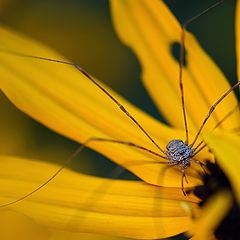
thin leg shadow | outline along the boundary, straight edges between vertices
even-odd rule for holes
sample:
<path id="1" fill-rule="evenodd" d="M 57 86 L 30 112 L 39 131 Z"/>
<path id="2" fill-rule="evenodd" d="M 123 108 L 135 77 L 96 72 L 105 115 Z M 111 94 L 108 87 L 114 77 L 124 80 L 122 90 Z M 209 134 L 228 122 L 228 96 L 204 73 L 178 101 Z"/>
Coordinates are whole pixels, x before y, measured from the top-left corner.
<path id="1" fill-rule="evenodd" d="M 122 166 L 118 166 L 115 168 L 108 174 L 107 179 L 102 179 L 102 180 L 96 188 L 94 189 L 90 195 L 83 204 L 76 209 L 76 212 L 79 210 L 83 210 L 83 212 L 80 220 L 78 215 L 77 212 L 75 217 L 73 215 L 65 227 L 69 229 L 77 220 L 79 226 L 84 225 L 84 221 L 88 221 L 88 212 L 84 213 L 84 209 L 88 209 L 89 213 L 90 214 L 96 211 L 95 207 L 98 202 L 104 197 L 107 190 L 111 187 L 112 181 L 109 181 L 109 177 L 111 179 L 115 179 L 119 177 L 125 170 Z M 164 187 L 159 187 L 155 190 L 155 194 L 152 211 L 153 221 L 154 221 L 154 216 L 161 216 L 162 208 L 162 206 L 160 205 L 158 200 L 161 199 L 161 189 Z M 134 160 L 123 163 L 126 168 L 127 167 L 135 165 L 139 165 L 156 164 L 160 164 L 160 163 L 156 161 L 138 160 Z M 167 165 L 163 167 L 160 172 L 158 176 L 157 182 L 159 186 L 163 185 L 161 183 L 164 179 L 165 173 L 168 168 L 173 166 L 168 164 L 168 162 L 162 162 Z M 158 222 L 153 222 L 154 225 L 155 223 L 156 228 L 156 232 L 161 232 L 164 230 L 160 228 L 159 227 L 159 221 L 160 217 L 155 217 Z"/>
<path id="2" fill-rule="evenodd" d="M 119 165 L 113 169 L 108 175 L 105 180 L 103 177 L 102 179 L 98 186 L 92 192 L 85 202 L 80 205 L 76 211 L 76 212 L 79 210 L 84 212 L 85 210 L 83 209 L 87 209 L 92 212 L 96 211 L 94 207 L 98 201 L 100 201 L 111 185 L 113 181 L 109 181 L 109 179 L 117 179 L 125 170 L 125 168 Z M 85 222 L 83 221 L 86 221 L 88 217 L 88 213 L 87 212 L 82 214 L 81 219 L 79 219 L 79 215 L 73 216 L 71 218 L 67 224 L 65 229 L 71 229 L 71 227 L 76 221 L 74 220 L 77 220 L 79 226 Z M 123 163 L 126 168 L 130 166 L 146 164 L 159 163 L 155 161 L 139 160 L 133 160 L 126 162 Z"/>
<path id="3" fill-rule="evenodd" d="M 155 189 L 155 194 L 153 206 L 152 211 L 152 215 L 162 216 L 164 217 L 164 212 L 163 207 L 159 202 L 159 201 L 157 200 L 166 198 L 166 196 L 163 196 L 167 193 L 164 193 L 160 190 L 164 188 L 162 183 L 163 183 L 166 172 L 169 168 L 176 167 L 178 166 L 167 164 L 169 165 L 164 166 L 159 173 L 157 181 L 157 183 L 159 186 L 159 187 Z M 154 222 L 155 226 L 155 230 L 157 234 L 157 235 L 161 235 L 163 233 L 164 229 L 159 227 L 160 226 L 159 221 L 161 221 L 159 217 L 156 223 L 156 221 Z M 181 239 L 185 240 L 189 239 L 183 234 L 185 233 L 181 233 L 179 234 L 165 239 L 173 240 L 176 239 Z M 180 189 L 180 185 L 177 189 L 176 187 L 176 191 L 180 191 L 179 193 L 183 195 L 184 197 L 184 195 L 181 188 Z M 181 171 L 178 169 L 176 169 L 177 172 L 177 170 Z M 188 194 L 188 191 L 185 192 Z M 181 179 L 183 180 L 183 176 Z M 164 222 L 163 225 L 164 227 Z"/>
<path id="4" fill-rule="evenodd" d="M 161 197 L 161 191 L 162 187 L 161 187 L 164 180 L 166 169 L 167 171 L 169 167 L 173 167 L 173 165 L 167 164 L 169 165 L 165 165 L 161 170 L 158 175 L 157 182 L 157 183 L 159 187 L 155 191 L 154 204 L 153 202 L 152 214 L 154 217 L 154 214 L 159 213 L 158 216 L 162 215 L 163 211 L 161 204 L 160 205 L 158 199 L 162 199 L 163 198 L 163 194 Z M 163 228 L 159 228 L 159 223 L 155 222 L 154 221 L 155 225 L 155 229 L 156 233 L 160 233 L 156 235 L 159 235 L 163 232 Z"/>

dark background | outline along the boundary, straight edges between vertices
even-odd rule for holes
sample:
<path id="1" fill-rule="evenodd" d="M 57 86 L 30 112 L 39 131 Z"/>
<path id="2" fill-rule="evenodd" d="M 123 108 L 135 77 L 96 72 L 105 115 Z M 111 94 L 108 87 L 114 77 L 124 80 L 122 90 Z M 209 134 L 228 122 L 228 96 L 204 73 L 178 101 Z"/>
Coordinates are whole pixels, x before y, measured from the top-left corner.
<path id="1" fill-rule="evenodd" d="M 59 51 L 64 56 L 82 67 L 125 97 L 130 101 L 156 118 L 161 119 L 160 115 L 144 89 L 139 78 L 141 69 L 137 59 L 132 51 L 123 45 L 115 34 L 111 21 L 109 11 L 109 4 L 107 0 L 70 0 L 66 1 L 60 0 L 22 0 L 0 1 L 0 22 L 28 36 L 36 39 Z M 0 112 L 1 116 L 0 123 L 0 154 L 7 154 L 61 163 L 77 148 L 78 144 L 71 141 L 49 130 L 33 120 L 15 108 L 1 93 L 0 98 Z M 235 0 L 226 0 L 225 2 L 197 20 L 189 26 L 189 30 L 194 33 L 203 47 L 213 58 L 223 71 L 232 84 L 236 79 L 235 46 L 234 20 L 235 16 Z M 86 149 L 70 164 L 71 168 L 84 173 L 102 176 L 107 176 L 115 164 L 95 153 Z M 185 21 L 208 7 L 216 1 L 190 0 L 185 1 L 177 0 L 165 0 L 167 4 L 181 22 Z"/>

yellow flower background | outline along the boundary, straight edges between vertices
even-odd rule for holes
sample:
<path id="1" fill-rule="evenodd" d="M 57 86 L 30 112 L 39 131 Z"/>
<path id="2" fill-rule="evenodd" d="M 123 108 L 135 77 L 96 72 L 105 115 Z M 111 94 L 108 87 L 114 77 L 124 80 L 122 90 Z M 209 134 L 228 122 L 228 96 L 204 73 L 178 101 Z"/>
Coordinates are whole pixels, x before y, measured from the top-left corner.
<path id="1" fill-rule="evenodd" d="M 54 181 L 56 185 L 51 190 L 51 185 L 31 197 L 32 201 L 26 200 L 12 208 L 17 212 L 9 213 L 3 212 L 2 219 L 16 219 L 24 225 L 33 225 L 33 234 L 41 239 L 60 239 L 80 237 L 81 233 L 75 235 L 68 232 L 75 231 L 84 231 L 130 237 L 143 238 L 167 237 L 190 229 L 191 222 L 184 209 L 178 206 L 180 201 L 185 200 L 188 206 L 192 208 L 192 214 L 198 215 L 196 204 L 198 200 L 192 196 L 187 199 L 182 196 L 181 189 L 174 189 L 166 188 L 159 192 L 153 186 L 117 181 L 113 184 L 112 181 L 89 178 L 84 175 L 80 176 L 66 170 Z M 92 4 L 85 6 L 79 3 L 82 14 L 79 14 L 75 5 L 49 7 L 49 16 L 44 2 L 29 6 L 20 3 L 25 11 L 21 16 L 16 10 L 19 3 L 13 1 L 11 6 L 2 10 L 4 19 L 4 11 L 8 17 L 10 10 L 14 16 L 11 21 L 5 16 L 6 22 L 23 33 L 36 38 L 56 49 L 66 57 L 77 63 L 99 78 L 105 80 L 109 79 L 108 85 L 114 88 L 119 88 L 119 92 L 148 112 L 152 113 L 151 106 L 144 103 L 150 99 L 144 100 L 142 104 L 137 101 L 142 97 L 138 79 L 140 68 L 134 55 L 117 40 L 106 14 L 108 10 L 98 11 L 104 4 L 92 5 L 92 10 L 86 11 Z M 48 126 L 77 141 L 83 141 L 92 131 L 98 136 L 122 136 L 121 140 L 143 142 L 145 147 L 150 145 L 139 132 L 140 137 L 133 137 L 138 129 L 131 130 L 127 127 L 126 132 L 122 134 L 122 129 L 116 129 L 116 125 L 123 127 L 122 123 L 130 126 L 126 117 L 115 109 L 113 104 L 89 82 L 81 89 L 83 97 L 82 105 L 91 106 L 91 114 L 80 112 L 93 125 L 100 125 L 103 129 L 88 130 L 91 128 L 85 122 L 87 131 L 83 127 L 79 128 L 79 122 L 72 117 L 66 118 L 55 127 L 55 113 L 50 113 L 47 109 L 45 117 L 44 112 L 44 107 L 59 107 L 50 101 L 43 103 L 45 99 L 41 97 L 41 92 L 35 91 L 34 97 L 39 96 L 39 103 L 36 109 L 31 115 L 36 118 L 39 108 L 43 115 L 42 122 L 48 121 Z M 3 108 L 10 115 L 4 114 L 1 137 L 6 142 L 1 153 L 46 160 L 50 160 L 62 163 L 70 154 L 76 145 L 70 143 L 66 140 L 44 128 L 19 112 L 2 96 Z M 46 179 L 53 173 L 57 166 L 47 166 L 48 170 L 43 172 L 38 169 L 44 169 L 44 163 L 33 162 L 28 169 L 28 162 L 22 159 L 1 157 L 3 172 L 12 172 L 12 180 L 10 184 L 8 180 L 2 184 L 9 184 L 9 198 L 4 198 L 3 202 L 11 201 L 11 197 L 23 196 L 22 189 L 14 187 L 19 185 L 18 178 L 25 173 L 25 179 L 24 192 L 28 192 Z M 141 46 L 141 36 L 131 32 L 127 22 L 122 21 L 126 26 L 125 31 L 119 34 L 127 44 L 133 44 L 143 65 L 148 71 L 144 72 L 145 85 L 152 94 L 156 103 L 160 108 L 165 96 L 156 96 L 156 88 L 160 86 L 154 76 L 159 74 L 151 61 L 166 49 L 162 40 L 154 41 L 154 36 L 146 34 L 154 49 L 159 43 L 163 49 L 159 53 L 148 51 Z M 56 64 L 37 62 L 39 68 L 46 69 L 42 72 L 35 67 L 35 60 L 28 60 L 14 57 L 14 61 L 8 59 L 6 67 L 15 68 L 19 74 L 28 77 L 36 76 L 44 80 L 36 83 L 38 87 L 44 89 L 44 83 L 51 79 L 51 74 L 50 70 L 60 77 L 60 68 L 69 73 L 69 78 L 79 76 L 79 82 L 75 85 L 69 81 L 76 88 L 81 85 L 81 74 Z M 162 180 L 159 176 L 159 168 L 152 164 L 145 168 L 140 168 L 129 161 L 128 168 L 147 182 L 161 185 L 179 187 L 180 183 L 180 177 L 176 178 L 176 171 L 170 169 Z M 146 128 L 151 130 L 153 135 L 161 135 L 160 144 L 163 148 L 167 141 L 169 134 L 184 137 L 184 131 L 169 129 L 159 124 L 137 111 L 135 117 L 145 124 Z M 127 162 L 133 158 L 142 158 L 141 154 L 137 155 L 134 151 L 117 146 L 113 146 L 117 151 L 110 151 L 112 145 L 94 144 L 94 148 L 104 152 L 108 151 L 107 155 L 118 162 Z M 164 93 L 172 96 L 169 106 L 179 106 L 177 112 L 162 112 L 169 122 L 178 127 L 182 126 L 181 108 L 176 96 L 164 85 Z M 15 47 L 14 40 L 18 43 L 15 48 L 10 50 L 55 58 L 59 58 L 54 52 L 50 57 L 48 51 L 40 51 L 31 44 L 24 46 L 25 42 L 18 38 L 13 38 L 12 43 L 8 41 L 3 43 Z M 64 90 L 62 96 L 54 95 L 60 102 L 76 113 L 80 110 L 73 104 L 79 100 L 78 95 L 65 95 Z M 89 158 L 83 151 L 78 158 L 81 173 L 94 173 L 95 163 L 87 164 L 88 160 L 83 163 L 82 158 Z M 49 88 L 44 90 L 51 95 L 69 87 L 55 80 Z M 199 117 L 199 111 L 196 107 L 191 109 L 192 113 L 196 112 L 197 118 L 189 119 L 191 130 L 203 120 L 204 113 Z M 184 79 L 186 95 L 188 101 L 192 96 L 194 88 L 186 75 Z M 20 92 L 12 101 L 22 100 L 21 91 L 31 93 L 29 85 L 19 85 Z M 196 173 L 190 172 L 188 187 L 200 182 L 196 178 Z M 212 68 L 208 77 L 216 77 L 215 87 L 222 76 Z M 110 112 L 114 126 L 107 125 L 100 117 L 104 119 Z M 116 14 L 115 25 L 118 31 L 117 13 L 124 12 L 115 0 Z M 204 88 L 204 92 L 213 103 L 213 89 Z M 37 225 L 28 216 L 34 215 L 47 229 Z M 140 22 L 144 15 L 144 10 L 140 18 L 141 8 L 135 10 L 136 18 Z M 117 212 L 116 208 L 126 200 L 126 195 L 130 203 L 125 206 Z M 100 111 L 94 112 L 100 101 L 105 107 Z M 173 78 L 178 81 L 178 69 L 176 64 L 174 72 Z M 46 221 L 47 215 L 42 212 L 49 214 L 56 222 Z M 134 108 L 118 97 L 121 102 L 135 112 Z M 102 169 L 96 174 L 105 175 L 109 169 Z M 90 213 L 78 210 L 78 206 L 84 206 Z M 59 108 L 56 113 L 65 116 L 64 109 Z M 204 57 L 198 50 L 199 65 Z M 160 28 L 173 29 L 163 22 Z M 23 100 L 22 106 L 28 106 L 30 102 Z M 39 26 L 34 20 L 40 14 Z M 209 18 L 200 21 L 201 28 Z M 103 159 L 98 159 L 98 165 L 104 165 Z M 66 219 L 62 218 L 64 212 L 71 217 Z M 66 19 L 62 19 L 63 12 L 68 12 Z M 226 70 L 228 77 L 234 70 Z M 218 89 L 227 89 L 221 83 Z M 158 221 L 151 221 L 152 216 L 157 217 Z M 3 29 L 1 33 L 7 36 L 8 32 Z M 222 51 L 216 54 L 224 58 Z M 70 145 L 66 150 L 60 146 Z M 111 220 L 111 229 L 106 228 Z M 146 79 L 152 79 L 150 86 Z M 9 88 L 7 92 L 11 93 L 14 89 Z M 31 239 L 31 231 L 28 231 L 29 239 Z M 114 212 L 117 216 L 108 217 Z M 65 26 L 68 32 L 62 32 Z M 57 203 L 57 199 L 61 199 L 61 204 Z M 202 156 L 209 156 L 206 151 Z M 158 114 L 153 111 L 154 115 L 159 118 Z M 127 221 L 128 228 L 124 229 Z M 144 20 L 141 25 L 147 24 Z M 165 227 L 159 230 L 160 225 Z M 96 113 L 99 117 L 94 119 Z M 26 61 L 26 66 L 21 64 Z M 194 94 L 195 99 L 199 95 Z M 183 226 L 178 222 L 184 222 Z M 51 29 L 52 25 L 56 32 Z M 95 98 L 93 102 L 90 97 Z"/>
<path id="2" fill-rule="evenodd" d="M 3 6 L 1 10 L 1 17 L 4 23 L 18 31 L 42 42 L 58 51 L 67 58 L 78 64 L 105 83 L 145 111 L 160 119 L 158 111 L 146 93 L 146 91 L 142 86 L 140 78 L 140 66 L 133 52 L 120 42 L 112 26 L 108 6 L 108 1 L 91 1 L 90 5 L 83 1 L 72 1 L 67 3 L 68 10 L 63 3 L 57 5 L 55 1 L 31 1 L 30 5 L 25 1 L 3 1 Z M 47 158 L 53 161 L 53 156 L 48 152 L 47 147 L 39 138 L 52 139 L 51 148 L 55 147 L 54 156 L 59 153 L 58 157 L 63 159 L 57 162 L 62 162 L 74 149 L 70 142 L 66 147 L 65 141 L 53 134 L 49 134 L 40 126 L 34 123 L 14 108 L 9 105 L 6 100 L 2 100 L 3 106 L 1 106 L 9 115 L 4 118 L 4 113 L 2 118 L 1 131 L 4 136 L 4 140 L 8 142 L 8 148 L 1 146 L 1 153 L 5 154 L 13 152 L 17 155 L 22 155 L 26 156 L 26 152 L 30 152 L 34 149 L 33 153 L 29 153 L 27 156 L 35 158 L 35 150 L 40 158 L 47 155 L 45 151 L 51 155 Z M 232 83 L 236 80 L 236 76 L 234 68 L 235 63 L 234 26 L 234 9 L 230 3 L 225 2 L 223 7 L 220 6 L 190 25 L 190 28 L 201 42 L 204 48 L 211 54 L 227 75 L 227 77 Z M 187 19 L 209 6 L 209 1 L 201 1 L 200 5 L 187 3 L 186 5 L 177 2 L 170 5 L 182 20 Z M 64 148 L 68 147 L 68 152 L 58 153 Z M 16 115 L 18 126 L 11 114 Z M 20 134 L 24 134 L 25 139 L 23 142 Z M 228 16 L 224 19 L 220 18 L 223 15 Z M 116 54 L 112 58 L 112 52 Z M 220 25 L 221 29 L 215 26 Z M 6 128 L 8 132 L 5 135 Z M 111 169 L 105 169 L 106 172 Z"/>

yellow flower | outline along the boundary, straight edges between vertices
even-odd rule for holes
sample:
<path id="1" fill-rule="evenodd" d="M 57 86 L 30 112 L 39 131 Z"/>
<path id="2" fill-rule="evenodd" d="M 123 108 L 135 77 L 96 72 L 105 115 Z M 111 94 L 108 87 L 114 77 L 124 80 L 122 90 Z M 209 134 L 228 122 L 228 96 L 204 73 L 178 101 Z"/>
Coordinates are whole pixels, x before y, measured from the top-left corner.
<path id="1" fill-rule="evenodd" d="M 95 141 L 88 143 L 90 147 L 131 171 L 145 182 L 102 179 L 84 175 L 65 170 L 46 187 L 20 202 L 10 205 L 9 208 L 30 218 L 44 226 L 59 231 L 80 233 L 85 232 L 146 239 L 164 238 L 188 231 L 197 232 L 191 217 L 205 216 L 198 207 L 199 199 L 192 194 L 185 197 L 181 189 L 181 171 L 177 168 L 168 168 L 159 162 L 159 157 L 126 145 Z M 86 77 L 73 67 L 4 53 L 0 52 L 0 85 L 3 92 L 22 111 L 51 129 L 69 138 L 81 143 L 92 137 L 120 140 L 134 143 L 147 148 L 154 152 L 158 150 L 127 116 L 122 113 L 117 106 Z M 180 40 L 181 28 L 175 18 L 160 0 L 111 0 L 111 9 L 114 25 L 122 41 L 133 49 L 139 58 L 143 69 L 143 80 L 147 89 L 160 110 L 172 127 L 166 126 L 135 107 L 102 83 L 101 85 L 127 109 L 162 148 L 171 140 L 185 138 L 179 87 L 179 70 L 178 63 L 171 53 L 171 48 Z M 210 108 L 230 87 L 223 74 L 201 48 L 194 37 L 190 33 L 186 33 L 187 66 L 183 69 L 184 87 L 187 117 L 189 125 L 191 142 Z M 38 161 L 1 156 L 1 204 L 8 203 L 33 190 L 52 175 L 59 167 Z M 0 49 L 15 52 L 67 61 L 57 53 L 43 45 L 13 32 L 2 25 L 0 31 Z M 209 120 L 204 129 L 212 129 L 238 102 L 232 92 L 221 104 Z M 185 187 L 192 188 L 202 184 L 198 171 L 202 171 L 199 165 L 193 164 L 186 172 L 189 184 Z M 230 130 L 239 126 L 240 111 L 235 111 L 220 127 Z M 213 160 L 213 156 L 205 149 L 195 158 L 202 161 L 209 159 Z M 224 192 L 227 200 L 223 204 L 230 206 L 231 198 L 228 193 Z M 216 195 L 218 206 L 223 206 Z"/>

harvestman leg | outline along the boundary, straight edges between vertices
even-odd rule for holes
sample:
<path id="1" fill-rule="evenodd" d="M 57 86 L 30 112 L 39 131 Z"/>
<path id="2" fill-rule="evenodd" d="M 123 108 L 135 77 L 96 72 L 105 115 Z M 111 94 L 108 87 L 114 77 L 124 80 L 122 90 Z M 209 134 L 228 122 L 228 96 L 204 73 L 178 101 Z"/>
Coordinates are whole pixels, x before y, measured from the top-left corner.
<path id="1" fill-rule="evenodd" d="M 195 20 L 210 10 L 223 2 L 225 0 L 220 0 L 220 1 L 214 4 L 199 14 L 190 19 L 184 23 L 182 25 L 181 43 L 180 56 L 180 80 L 179 82 L 181 91 L 182 107 L 184 118 L 185 127 L 186 133 L 186 145 L 188 142 L 188 132 L 186 115 L 184 99 L 184 94 L 182 80 L 183 59 L 184 57 L 184 48 L 185 32 L 187 25 Z M 207 121 L 210 117 L 212 113 L 215 109 L 218 104 L 230 93 L 236 88 L 240 85 L 240 82 L 238 82 L 222 96 L 210 109 L 209 112 L 204 120 L 193 141 L 191 145 L 189 146 L 192 148 L 197 140 L 203 128 Z M 202 140 L 193 150 L 195 150 L 192 152 L 195 152 L 193 156 L 194 156 L 202 150 L 206 145 L 202 146 L 196 153 L 196 150 L 200 147 L 203 142 Z M 214 128 L 213 130 L 216 128 L 227 118 L 236 110 L 234 109 L 228 113 Z M 236 106 L 239 107 L 239 106 L 240 105 Z"/>
<path id="2" fill-rule="evenodd" d="M 186 182 L 188 185 L 188 181 L 186 176 L 185 171 L 186 170 L 182 169 L 182 176 L 181 181 L 182 191 L 185 197 L 186 195 L 186 193 L 184 189 L 184 178 Z"/>
<path id="3" fill-rule="evenodd" d="M 4 51 L 14 55 L 19 56 L 38 59 L 40 60 L 49 61 L 57 63 L 60 63 L 73 66 L 83 74 L 103 92 L 123 111 L 140 129 L 151 141 L 162 153 L 166 153 L 154 140 L 138 122 L 114 97 L 100 85 L 86 72 L 82 68 L 76 64 L 53 59 L 28 55 L 24 54 L 20 54 L 16 52 Z M 180 78 L 179 85 L 180 83 L 182 106 L 183 110 L 184 120 L 186 135 L 186 144 L 188 144 L 188 131 L 186 115 L 184 99 L 184 95 L 182 79 L 182 74 L 184 51 L 184 38 L 186 26 L 191 22 L 205 13 L 219 4 L 225 0 L 222 0 L 207 9 L 189 20 L 182 25 L 181 45 L 180 56 Z M 36 189 L 30 193 L 17 200 L 7 204 L 1 206 L 1 207 L 10 205 L 14 203 L 18 202 L 24 199 L 40 189 L 53 179 L 78 153 L 82 151 L 82 150 L 90 141 L 94 141 L 94 137 L 93 139 L 90 138 L 82 145 L 75 152 L 51 178 Z M 234 89 L 240 84 L 238 83 L 230 89 L 223 97 L 219 99 L 217 103 L 212 106 L 208 114 L 200 128 L 193 142 L 190 146 L 192 147 L 196 141 L 203 127 L 213 111 L 218 104 L 224 98 Z M 99 139 L 95 138 L 95 141 L 106 141 L 111 142 L 128 145 L 134 147 L 144 150 L 157 156 L 165 159 L 169 159 L 163 156 L 143 147 L 137 145 L 130 142 L 126 142 L 114 140 L 104 139 Z M 184 169 L 182 169 L 182 189 L 185 196 L 183 182 L 183 177 L 187 181 Z M 197 163 L 202 164 L 198 160 Z"/>
<path id="4" fill-rule="evenodd" d="M 227 119 L 238 109 L 240 108 L 240 102 L 239 104 L 226 114 L 215 126 L 211 131 L 215 130 L 217 128 Z M 194 152 L 193 150 L 194 154 L 193 156 L 197 155 L 201 150 L 207 146 L 205 143 L 198 151 L 198 148 L 202 145 L 204 141 L 202 140 L 197 146 L 194 150 Z"/>
<path id="5" fill-rule="evenodd" d="M 240 82 L 238 82 L 221 97 L 210 109 L 209 112 L 203 122 L 201 126 L 194 139 L 194 140 L 190 146 L 193 147 L 193 146 L 197 140 L 204 126 L 214 110 L 215 110 L 216 106 L 231 92 L 240 85 Z M 220 0 L 220 1 L 214 4 L 201 13 L 188 20 L 188 21 L 184 23 L 182 28 L 185 29 L 186 29 L 186 25 L 193 21 L 199 17 L 204 14 L 211 9 L 217 6 L 223 2 L 224 2 L 224 0 Z M 219 126 L 221 124 L 220 122 Z M 195 150 L 196 151 L 197 147 Z"/>
<path id="6" fill-rule="evenodd" d="M 14 204 L 23 200 L 36 192 L 45 186 L 59 174 L 75 157 L 91 142 L 96 141 L 102 141 L 115 143 L 120 144 L 122 144 L 137 148 L 159 157 L 168 160 L 168 158 L 160 155 L 160 154 L 154 152 L 149 149 L 146 148 L 135 144 L 131 142 L 127 142 L 109 139 L 99 138 L 89 138 L 89 139 L 84 142 L 86 143 L 81 144 L 77 149 L 65 162 L 50 178 L 38 187 L 29 193 L 13 201 L 6 204 L 0 205 L 0 207 L 5 207 Z M 161 162 L 157 161 L 153 163 L 161 163 L 166 164 L 169 162 Z"/>
<path id="7" fill-rule="evenodd" d="M 59 63 L 67 65 L 70 65 L 74 67 L 79 71 L 85 76 L 96 86 L 103 92 L 119 107 L 121 111 L 135 123 L 149 140 L 163 153 L 165 152 L 146 131 L 136 119 L 125 109 L 123 105 L 121 105 L 119 101 L 105 89 L 98 83 L 84 70 L 78 65 L 74 63 L 53 59 L 24 54 L 12 51 L 2 50 L 0 51 L 17 56 L 25 57 L 29 58 L 38 59 L 40 60 L 52 62 Z"/>
<path id="8" fill-rule="evenodd" d="M 180 66 L 179 75 L 179 82 L 181 94 L 182 109 L 183 113 L 185 130 L 186 138 L 186 139 L 185 143 L 188 145 L 189 136 L 188 131 L 188 127 L 186 113 L 184 97 L 183 80 L 183 63 L 184 59 L 185 41 L 185 31 L 189 23 L 190 23 L 197 19 L 206 13 L 213 8 L 214 8 L 223 2 L 225 0 L 220 0 L 220 1 L 214 4 L 200 13 L 193 17 L 188 20 L 181 25 L 182 31 L 181 30 L 180 47 L 180 55 L 179 68 Z M 190 146 L 192 147 L 195 141 Z"/>
<path id="9" fill-rule="evenodd" d="M 180 87 L 181 95 L 182 106 L 184 121 L 186 135 L 186 139 L 185 144 L 189 145 L 188 144 L 188 138 L 189 140 L 188 132 L 188 128 L 186 114 L 184 98 L 183 81 L 182 82 L 183 69 L 184 53 L 185 45 L 184 47 L 185 37 L 185 32 L 187 25 L 195 20 L 210 10 L 223 2 L 225 0 L 220 0 L 220 1 L 214 4 L 199 14 L 190 19 L 184 23 L 182 25 L 182 29 L 180 43 L 180 62 L 179 67 L 180 65 L 179 83 Z M 231 92 L 240 85 L 240 82 L 237 83 L 221 97 L 210 109 L 208 114 L 204 120 L 194 139 L 192 143 L 189 147 L 192 148 L 197 140 L 204 126 L 214 110 L 219 103 Z M 201 145 L 203 142 L 202 140 L 197 146 L 196 148 L 193 148 L 193 157 L 203 149 L 206 145 L 202 146 L 196 153 L 196 151 Z M 185 171 L 183 167 L 182 168 L 182 190 L 184 195 L 186 195 L 184 188 L 183 180 L 185 177 L 186 183 L 187 181 Z M 213 130 L 216 128 L 235 111 L 235 109 L 228 114 L 217 124 Z M 201 162 L 197 160 L 193 159 L 190 160 L 193 161 L 199 164 L 202 168 L 205 173 L 204 164 Z"/>

